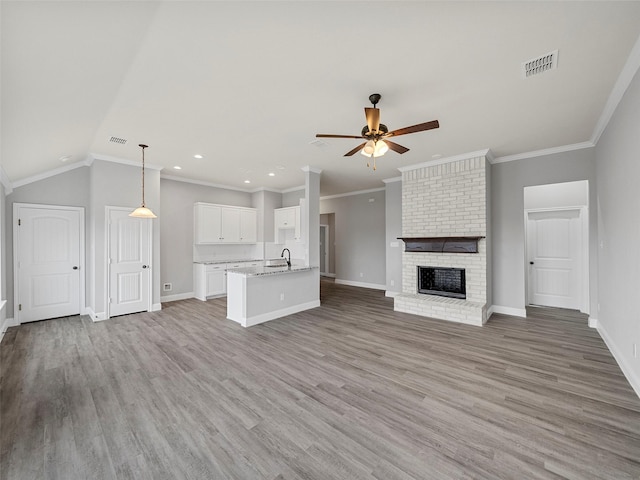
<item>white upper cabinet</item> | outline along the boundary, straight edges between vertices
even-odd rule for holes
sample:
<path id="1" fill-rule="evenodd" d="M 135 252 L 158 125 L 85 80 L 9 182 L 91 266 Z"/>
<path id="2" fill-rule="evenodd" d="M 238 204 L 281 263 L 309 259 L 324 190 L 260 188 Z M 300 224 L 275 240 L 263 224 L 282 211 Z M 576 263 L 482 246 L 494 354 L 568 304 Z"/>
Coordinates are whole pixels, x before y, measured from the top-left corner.
<path id="1" fill-rule="evenodd" d="M 288 229 L 294 229 L 294 239 L 298 242 L 301 238 L 301 206 L 295 206 L 293 207 L 287 207 L 274 210 L 274 224 L 276 241 L 278 241 L 278 236 L 279 230 Z"/>
<path id="2" fill-rule="evenodd" d="M 242 242 L 253 243 L 257 242 L 257 211 L 254 209 L 241 209 L 240 212 L 240 241 Z"/>
<path id="3" fill-rule="evenodd" d="M 255 209 L 249 208 L 200 203 L 194 204 L 194 243 L 199 244 L 228 243 L 257 243 L 257 213 Z"/>

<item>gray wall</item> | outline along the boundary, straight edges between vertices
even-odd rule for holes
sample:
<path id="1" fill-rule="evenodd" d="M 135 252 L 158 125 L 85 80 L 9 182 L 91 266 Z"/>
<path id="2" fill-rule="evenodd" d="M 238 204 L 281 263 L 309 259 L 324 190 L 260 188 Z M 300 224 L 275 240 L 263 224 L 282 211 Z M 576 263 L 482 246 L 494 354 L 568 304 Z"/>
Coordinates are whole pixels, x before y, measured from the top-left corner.
<path id="1" fill-rule="evenodd" d="M 88 306 L 97 314 L 106 313 L 106 249 L 105 206 L 136 208 L 141 204 L 140 167 L 97 160 L 90 167 L 90 189 L 89 242 L 87 246 L 89 262 Z M 146 205 L 159 217 L 152 220 L 153 252 L 152 257 L 152 301 L 154 305 L 160 305 L 160 273 L 161 269 L 160 252 L 160 227 L 163 217 L 160 201 L 160 171 L 145 169 L 145 197 Z"/>
<path id="2" fill-rule="evenodd" d="M 638 71 L 623 97 L 605 131 L 597 144 L 596 153 L 599 235 L 599 273 L 598 282 L 600 310 L 597 315 L 600 328 L 617 360 L 640 396 L 640 312 L 635 301 L 640 291 L 640 254 L 638 248 L 640 244 L 640 195 L 638 191 L 640 175 L 640 73 Z M 633 343 L 638 347 L 638 358 L 633 357 Z"/>
<path id="3" fill-rule="evenodd" d="M 524 186 L 549 184 L 580 180 L 589 180 L 590 264 L 590 314 L 594 317 L 597 307 L 597 236 L 595 148 L 590 148 L 505 163 L 494 164 L 491 169 L 491 222 L 493 295 L 493 305 L 521 309 L 525 309 L 525 283 Z"/>
<path id="4" fill-rule="evenodd" d="M 384 287 L 386 283 L 385 264 L 386 251 L 385 246 L 386 241 L 385 222 L 385 191 L 378 191 L 369 193 L 333 198 L 320 201 L 320 214 L 335 213 L 335 267 L 336 279 L 380 285 Z M 372 197 L 375 202 L 368 202 Z"/>
<path id="5" fill-rule="evenodd" d="M 261 191 L 253 194 L 252 197 L 252 206 L 258 209 L 258 242 L 274 242 L 274 209 L 281 208 L 282 206 L 282 194 L 269 191 Z"/>
<path id="6" fill-rule="evenodd" d="M 286 207 L 297 206 L 299 205 L 299 200 L 305 198 L 306 191 L 304 186 L 300 188 L 302 189 L 289 192 L 282 194 L 282 207 Z"/>
<path id="7" fill-rule="evenodd" d="M 386 251 L 386 290 L 389 292 L 402 292 L 402 253 L 404 249 L 404 243 L 397 238 L 402 236 L 402 181 L 387 182 L 385 191 Z M 391 247 L 392 243 L 397 245 L 397 247 Z"/>
<path id="8" fill-rule="evenodd" d="M 247 207 L 253 207 L 252 194 L 245 192 L 212 187 L 165 179 L 160 179 L 160 203 L 162 212 L 160 256 L 161 260 L 161 279 L 159 284 L 169 282 L 173 284 L 173 289 L 169 294 L 176 295 L 193 292 L 193 248 L 194 218 L 194 203 L 201 202 Z"/>
<path id="9" fill-rule="evenodd" d="M 5 198 L 5 219 L 6 231 L 5 242 L 6 283 L 6 294 L 7 306 L 6 315 L 9 319 L 14 317 L 13 305 L 14 301 L 13 274 L 13 203 L 24 203 L 81 207 L 85 208 L 85 228 L 89 225 L 89 167 L 80 167 L 69 171 L 13 189 L 12 193 Z M 88 265 L 89 242 L 85 233 L 85 250 L 86 256 L 84 264 Z M 89 272 L 85 271 L 85 279 L 89 286 Z"/>
<path id="10" fill-rule="evenodd" d="M 5 222 L 6 221 L 5 206 L 6 202 L 5 197 L 5 190 L 4 185 L 0 182 L 0 302 L 6 300 L 7 296 L 6 292 L 7 288 L 7 275 L 6 273 L 7 269 L 6 260 L 6 244 L 5 242 L 7 226 Z M 6 308 L 0 311 L 0 328 L 3 327 L 6 314 Z"/>

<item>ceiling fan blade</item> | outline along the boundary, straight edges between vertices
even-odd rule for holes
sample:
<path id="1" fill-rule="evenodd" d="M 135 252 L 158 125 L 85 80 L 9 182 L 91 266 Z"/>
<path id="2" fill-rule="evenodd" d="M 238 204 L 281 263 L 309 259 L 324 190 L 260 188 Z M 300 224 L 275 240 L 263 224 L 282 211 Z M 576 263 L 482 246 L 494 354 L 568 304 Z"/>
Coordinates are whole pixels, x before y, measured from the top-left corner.
<path id="1" fill-rule="evenodd" d="M 412 126 L 406 127 L 389 132 L 386 136 L 396 136 L 408 134 L 433 129 L 439 128 L 439 124 L 438 120 L 432 121 Z"/>
<path id="2" fill-rule="evenodd" d="M 396 143 L 390 141 L 386 139 L 385 140 L 381 140 L 383 141 L 387 144 L 389 148 L 399 154 L 407 153 L 405 152 L 409 151 L 409 149 Z"/>
<path id="3" fill-rule="evenodd" d="M 353 155 L 360 150 L 365 146 L 366 142 L 364 142 L 350 151 L 345 154 L 344 156 L 351 156 Z"/>
<path id="4" fill-rule="evenodd" d="M 318 138 L 343 138 L 356 139 L 360 139 L 364 137 L 360 136 L 344 135 L 324 134 L 316 134 L 317 139 Z"/>
<path id="5" fill-rule="evenodd" d="M 367 122 L 368 127 L 370 132 L 375 132 L 379 130 L 380 120 L 380 110 L 377 108 L 369 108 L 365 107 L 365 114 Z"/>

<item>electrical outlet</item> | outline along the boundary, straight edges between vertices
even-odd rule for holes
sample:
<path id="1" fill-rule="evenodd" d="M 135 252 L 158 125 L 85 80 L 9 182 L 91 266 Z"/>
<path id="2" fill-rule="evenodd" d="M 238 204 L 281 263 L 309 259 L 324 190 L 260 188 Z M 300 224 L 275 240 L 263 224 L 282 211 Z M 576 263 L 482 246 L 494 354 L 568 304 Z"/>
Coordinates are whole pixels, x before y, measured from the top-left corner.
<path id="1" fill-rule="evenodd" d="M 395 285 L 395 281 L 393 280 L 394 279 L 390 280 L 390 285 L 393 286 Z"/>
<path id="2" fill-rule="evenodd" d="M 636 358 L 637 358 L 638 351 L 637 346 L 637 344 L 635 343 L 633 343 L 633 357 Z"/>
<path id="3" fill-rule="evenodd" d="M 363 279 L 363 274 L 361 271 L 359 275 L 361 279 L 362 277 Z"/>
<path id="4" fill-rule="evenodd" d="M 280 296 L 280 300 L 283 301 L 284 301 L 284 293 L 281 293 Z"/>
<path id="5" fill-rule="evenodd" d="M 171 291 L 172 289 L 172 283 L 164 283 L 163 286 L 163 291 Z"/>

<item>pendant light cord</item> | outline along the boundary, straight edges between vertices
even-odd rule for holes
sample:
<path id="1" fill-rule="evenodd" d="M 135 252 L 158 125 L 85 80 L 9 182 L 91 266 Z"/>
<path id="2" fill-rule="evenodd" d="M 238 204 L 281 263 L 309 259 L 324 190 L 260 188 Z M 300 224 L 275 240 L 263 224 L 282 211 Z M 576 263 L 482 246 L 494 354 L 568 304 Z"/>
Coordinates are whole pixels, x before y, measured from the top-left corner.
<path id="1" fill-rule="evenodd" d="M 142 207 L 145 207 L 145 183 L 144 179 L 145 169 L 145 155 L 144 151 L 148 146 L 143 144 L 139 144 L 139 145 L 142 149 Z"/>

